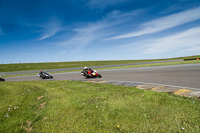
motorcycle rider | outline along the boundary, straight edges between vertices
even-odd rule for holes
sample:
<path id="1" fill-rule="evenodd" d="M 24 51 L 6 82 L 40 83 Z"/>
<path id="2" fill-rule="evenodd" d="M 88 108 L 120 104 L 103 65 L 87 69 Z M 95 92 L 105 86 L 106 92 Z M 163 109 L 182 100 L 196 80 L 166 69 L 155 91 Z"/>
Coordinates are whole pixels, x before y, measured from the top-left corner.
<path id="1" fill-rule="evenodd" d="M 41 70 L 40 69 L 39 75 L 42 76 L 44 72 Z"/>
<path id="2" fill-rule="evenodd" d="M 87 75 L 89 70 L 89 69 L 86 65 L 83 70 L 84 75 Z"/>
<path id="3" fill-rule="evenodd" d="M 83 71 L 81 71 L 82 76 L 85 76 L 86 78 L 95 77 L 101 78 L 102 77 L 96 70 L 86 67 L 85 68 L 84 66 Z"/>
<path id="4" fill-rule="evenodd" d="M 87 75 L 91 76 L 96 74 L 98 72 L 95 70 L 90 68 L 89 69 L 86 65 L 83 70 L 83 72 L 86 76 Z"/>

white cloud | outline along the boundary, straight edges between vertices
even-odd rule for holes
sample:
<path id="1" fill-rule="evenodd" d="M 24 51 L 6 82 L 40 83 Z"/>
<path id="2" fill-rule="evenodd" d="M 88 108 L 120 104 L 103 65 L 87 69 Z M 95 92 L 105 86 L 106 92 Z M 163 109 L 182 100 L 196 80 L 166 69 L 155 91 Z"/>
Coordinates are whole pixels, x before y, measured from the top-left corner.
<path id="1" fill-rule="evenodd" d="M 54 22 L 50 23 L 49 23 L 45 25 L 41 25 L 39 26 L 43 28 L 42 32 L 42 36 L 38 39 L 40 40 L 43 40 L 49 38 L 53 36 L 58 32 L 61 30 L 63 30 L 59 24 Z"/>
<path id="2" fill-rule="evenodd" d="M 199 38 L 200 32 L 200 26 L 198 27 L 192 28 L 181 32 L 179 33 L 164 37 L 158 39 L 154 39 L 148 38 L 140 40 L 134 41 L 132 39 L 127 43 L 122 43 L 125 41 L 120 42 L 116 47 L 115 45 L 109 48 L 110 55 L 121 56 L 125 56 L 130 59 L 135 58 L 135 59 L 154 58 L 161 58 L 165 57 L 166 54 L 168 56 L 166 57 L 171 57 L 190 55 L 195 55 L 199 54 L 200 48 L 200 36 Z M 116 44 L 119 40 L 115 40 Z"/>
<path id="3" fill-rule="evenodd" d="M 63 41 L 64 42 L 57 42 L 58 45 L 67 46 L 73 49 L 71 53 L 70 54 L 70 55 L 74 54 L 78 52 L 83 48 L 93 41 L 98 39 L 102 37 L 104 35 L 102 35 L 100 30 L 103 28 L 104 28 L 105 25 L 101 24 L 88 24 L 88 25 L 84 27 L 76 28 L 74 30 L 76 33 L 71 39 Z"/>
<path id="4" fill-rule="evenodd" d="M 146 49 L 142 52 L 145 54 L 158 54 L 176 51 L 177 52 L 196 52 L 200 51 L 200 27 L 195 27 L 180 33 L 166 37 L 154 40 L 148 41 L 146 45 Z"/>
<path id="5" fill-rule="evenodd" d="M 129 12 L 121 12 L 116 10 L 109 13 L 100 20 L 96 22 L 94 22 L 83 24 L 78 24 L 73 30 L 75 33 L 76 34 L 69 39 L 67 39 L 61 42 L 57 42 L 56 44 L 69 47 L 72 49 L 71 45 L 72 47 L 73 45 L 73 53 L 77 53 L 78 52 L 82 49 L 88 45 L 94 45 L 97 43 L 91 43 L 94 41 L 98 42 L 103 41 L 105 41 L 104 38 L 113 35 L 113 34 L 117 27 L 118 29 L 118 25 L 125 23 L 131 19 L 135 16 L 141 13 L 144 10 L 136 10 Z"/>
<path id="6" fill-rule="evenodd" d="M 193 9 L 178 13 L 174 14 L 164 17 L 162 17 L 158 19 L 148 22 L 145 23 L 141 25 L 142 29 L 142 30 L 125 34 L 124 34 L 117 36 L 106 39 L 108 40 L 112 40 L 116 39 L 129 38 L 143 35 L 157 32 L 171 28 L 177 26 L 187 23 L 195 21 L 200 19 L 200 7 Z"/>
<path id="7" fill-rule="evenodd" d="M 38 32 L 40 33 L 40 38 L 37 40 L 43 40 L 54 36 L 59 32 L 63 30 L 66 30 L 66 27 L 63 27 L 61 21 L 55 17 L 53 17 L 49 19 L 48 22 L 41 24 L 30 24 L 26 26 L 30 26 L 39 27 L 40 29 L 39 31 L 35 31 Z"/>

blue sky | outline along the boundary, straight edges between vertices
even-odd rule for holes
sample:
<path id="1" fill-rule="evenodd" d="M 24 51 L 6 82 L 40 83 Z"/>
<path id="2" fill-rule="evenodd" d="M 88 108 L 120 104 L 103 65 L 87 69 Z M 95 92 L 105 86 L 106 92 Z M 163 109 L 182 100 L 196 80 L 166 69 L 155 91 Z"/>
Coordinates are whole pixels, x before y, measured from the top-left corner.
<path id="1" fill-rule="evenodd" d="M 142 59 L 167 58 L 200 54 L 200 4 L 199 0 L 0 0 L 0 51 L 1 55 L 0 60 L 1 63 L 37 62 L 68 61 L 106 60 Z"/>

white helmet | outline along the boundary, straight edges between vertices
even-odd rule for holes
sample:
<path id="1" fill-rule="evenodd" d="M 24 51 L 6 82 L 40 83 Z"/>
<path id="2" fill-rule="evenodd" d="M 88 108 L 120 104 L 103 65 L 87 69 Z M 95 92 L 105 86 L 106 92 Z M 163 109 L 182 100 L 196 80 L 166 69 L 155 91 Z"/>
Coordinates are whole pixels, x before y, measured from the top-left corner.
<path id="1" fill-rule="evenodd" d="M 89 68 L 85 66 L 84 68 L 85 70 Z"/>

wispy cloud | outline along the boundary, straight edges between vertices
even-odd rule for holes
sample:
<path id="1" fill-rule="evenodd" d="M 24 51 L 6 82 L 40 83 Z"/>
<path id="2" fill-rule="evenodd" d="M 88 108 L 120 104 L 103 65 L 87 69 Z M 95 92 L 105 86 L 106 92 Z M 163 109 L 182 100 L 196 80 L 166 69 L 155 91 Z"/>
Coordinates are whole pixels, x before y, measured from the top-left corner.
<path id="1" fill-rule="evenodd" d="M 104 41 L 105 41 L 105 38 L 114 34 L 115 34 L 116 29 L 118 29 L 118 25 L 125 23 L 142 12 L 144 11 L 142 10 L 136 10 L 128 12 L 121 12 L 117 10 L 114 10 L 106 15 L 100 20 L 96 22 L 90 22 L 83 24 L 77 24 L 77 25 L 73 30 L 73 32 L 75 32 L 74 36 L 73 36 L 69 39 L 65 40 L 61 42 L 57 42 L 56 44 L 64 46 L 68 46 L 68 47 L 72 46 L 76 49 L 73 50 L 73 53 L 77 53 L 78 52 L 82 49 L 88 45 L 93 45 L 93 47 L 96 43 L 97 42 Z M 95 41 L 97 41 L 94 43 L 91 42 Z"/>
<path id="2" fill-rule="evenodd" d="M 70 54 L 70 55 L 74 54 L 78 52 L 93 41 L 98 39 L 102 37 L 103 35 L 101 31 L 102 27 L 103 29 L 105 25 L 101 24 L 88 24 L 87 26 L 83 27 L 81 27 L 73 29 L 74 33 L 75 31 L 76 33 L 73 37 L 68 40 L 65 40 L 61 42 L 57 42 L 58 45 L 67 46 L 70 48 L 74 49 L 70 51 L 73 51 Z M 66 53 L 66 50 L 65 51 Z"/>
<path id="3" fill-rule="evenodd" d="M 149 22 L 143 23 L 145 24 L 140 25 L 142 30 L 137 31 L 125 34 L 120 35 L 113 37 L 107 39 L 109 40 L 118 39 L 129 38 L 143 35 L 157 32 L 171 28 L 177 26 L 187 23 L 195 21 L 200 19 L 200 13 L 199 15 L 200 9 L 200 7 L 196 8 L 189 10 L 178 13 L 163 17 L 160 18 Z"/>
<path id="4" fill-rule="evenodd" d="M 177 52 L 186 52 L 191 51 L 195 52 L 200 51 L 200 37 L 199 39 L 200 31 L 200 27 L 194 27 L 196 28 L 192 28 L 180 33 L 166 37 L 154 40 L 149 40 L 146 45 L 146 49 L 144 50 L 143 51 L 144 54 L 159 54 L 163 53 L 176 51 Z"/>
<path id="5" fill-rule="evenodd" d="M 169 57 L 180 56 L 191 55 L 192 52 L 195 56 L 195 54 L 199 54 L 200 48 L 200 40 L 199 36 L 200 32 L 200 26 L 198 27 L 192 28 L 181 32 L 157 39 L 148 38 L 136 41 L 132 41 L 131 42 L 132 38 L 129 43 L 123 43 L 123 40 L 117 47 L 115 46 L 109 48 L 110 52 L 108 55 L 119 56 L 119 52 L 120 54 L 120 58 L 124 56 L 130 59 L 133 58 L 141 59 L 148 58 L 158 58 Z"/>
<path id="6" fill-rule="evenodd" d="M 42 35 L 41 36 L 39 39 L 39 40 L 43 40 L 49 38 L 53 36 L 57 33 L 62 30 L 64 30 L 64 28 L 62 28 L 60 22 L 56 20 L 52 20 L 54 21 L 51 21 L 45 24 L 40 25 L 38 26 L 42 28 L 40 32 L 41 32 Z"/>
<path id="7" fill-rule="evenodd" d="M 43 27 L 42 33 L 43 31 L 41 38 L 40 36 L 39 40 L 43 40 L 49 38 L 53 36 L 58 32 L 62 29 L 61 28 L 55 24 L 50 24 L 46 25 L 41 25 L 42 29 Z"/>

